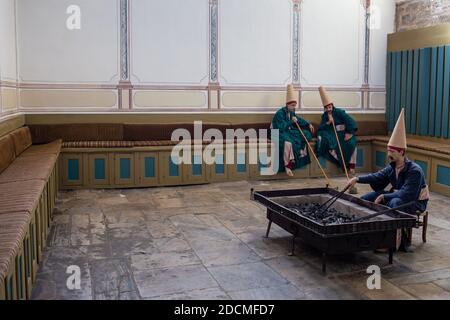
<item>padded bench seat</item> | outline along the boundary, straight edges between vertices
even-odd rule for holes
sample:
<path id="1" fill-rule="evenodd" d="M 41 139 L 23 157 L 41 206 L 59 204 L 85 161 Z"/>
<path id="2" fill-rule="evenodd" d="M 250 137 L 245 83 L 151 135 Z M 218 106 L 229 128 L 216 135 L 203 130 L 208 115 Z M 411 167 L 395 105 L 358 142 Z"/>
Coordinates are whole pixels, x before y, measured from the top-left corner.
<path id="1" fill-rule="evenodd" d="M 23 181 L 30 180 L 39 179 L 47 181 L 55 165 L 57 159 L 57 155 L 51 154 L 47 154 L 43 155 L 32 155 L 23 157 L 21 156 L 15 159 L 15 160 L 0 176 L 0 183 L 3 183 L 17 181 Z"/>
<path id="2" fill-rule="evenodd" d="M 56 140 L 46 144 L 33 146 L 30 132 L 27 127 L 22 127 L 0 138 L 0 277 L 0 300 L 7 299 L 25 299 L 29 298 L 39 262 L 48 232 L 53 207 L 58 187 L 58 173 L 55 169 L 58 165 L 58 158 L 61 151 L 62 140 Z"/>
<path id="3" fill-rule="evenodd" d="M 150 146 L 154 147 L 163 146 L 173 146 L 178 144 L 178 141 L 164 140 L 158 140 L 154 141 L 146 140 L 144 141 L 70 141 L 62 143 L 62 148 L 122 148 L 145 147 Z M 202 141 L 202 144 L 210 144 L 212 141 Z M 226 141 L 223 142 L 226 143 Z"/>
<path id="4" fill-rule="evenodd" d="M 22 242 L 26 235 L 31 218 L 28 214 L 18 212 L 16 213 L 12 213 L 0 214 L 0 244 L 1 242 L 0 251 L 0 279 L 4 280 L 7 276 L 11 265 L 14 261 L 15 256 L 17 255 L 22 245 Z"/>
<path id="5" fill-rule="evenodd" d="M 33 145 L 31 146 L 23 152 L 20 156 L 23 157 L 31 156 L 36 155 L 41 155 L 50 154 L 59 155 L 62 145 L 62 141 L 63 140 L 59 139 L 52 142 L 45 144 L 37 145 Z"/>
<path id="6" fill-rule="evenodd" d="M 38 204 L 40 197 L 43 192 L 46 182 L 42 180 L 30 180 L 26 181 L 19 181 L 4 183 L 0 183 L 0 215 L 5 214 L 19 212 L 27 212 L 31 214 Z"/>
<path id="7" fill-rule="evenodd" d="M 0 236 L 11 233 L 18 234 L 22 240 L 23 236 L 24 237 L 27 231 L 28 225 L 31 219 L 31 217 L 24 211 L 20 212 L 0 214 Z"/>
<path id="8" fill-rule="evenodd" d="M 5 281 L 3 280 L 7 277 L 10 266 L 17 251 L 17 248 L 15 251 L 13 245 L 12 247 L 9 245 L 5 244 L 0 247 L 0 281 Z"/>

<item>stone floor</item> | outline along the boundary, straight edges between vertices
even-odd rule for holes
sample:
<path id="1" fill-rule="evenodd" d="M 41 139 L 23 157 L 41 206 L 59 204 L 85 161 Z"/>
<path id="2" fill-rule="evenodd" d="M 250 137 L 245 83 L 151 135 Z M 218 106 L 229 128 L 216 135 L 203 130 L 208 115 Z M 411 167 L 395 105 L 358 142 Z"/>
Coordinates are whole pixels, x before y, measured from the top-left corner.
<path id="1" fill-rule="evenodd" d="M 232 182 L 193 186 L 114 190 L 85 190 L 60 192 L 53 224 L 32 296 L 33 299 L 450 299 L 450 198 L 433 194 L 429 207 L 431 212 L 427 244 L 422 244 L 419 231 L 415 230 L 413 241 L 415 253 L 395 253 L 393 266 L 388 264 L 387 255 L 367 252 L 330 258 L 327 275 L 323 276 L 320 270 L 320 252 L 298 242 L 295 256 L 288 256 L 290 236 L 280 228 L 273 225 L 270 239 L 263 238 L 267 223 L 264 207 L 249 200 L 250 189 L 297 188 L 324 185 L 321 179 L 301 179 L 294 180 L 263 182 Z M 379 265 L 382 273 L 381 290 L 367 290 L 367 267 L 372 264 Z M 69 290 L 66 285 L 71 274 L 65 273 L 70 265 L 79 266 L 81 273 L 80 290 Z M 367 186 L 359 186 L 360 194 L 368 190 Z M 340 178 L 334 181 L 343 187 L 345 181 Z"/>

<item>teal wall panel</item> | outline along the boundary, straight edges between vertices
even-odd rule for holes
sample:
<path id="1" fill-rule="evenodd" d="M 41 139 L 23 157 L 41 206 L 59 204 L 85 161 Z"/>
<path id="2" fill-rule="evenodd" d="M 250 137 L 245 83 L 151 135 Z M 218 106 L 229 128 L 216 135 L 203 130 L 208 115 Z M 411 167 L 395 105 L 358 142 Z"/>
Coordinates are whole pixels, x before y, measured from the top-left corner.
<path id="1" fill-rule="evenodd" d="M 450 45 L 445 46 L 425 48 L 395 52 L 388 52 L 387 57 L 386 90 L 386 119 L 389 131 L 392 131 L 402 107 L 405 107 L 405 121 L 407 133 L 416 135 L 448 138 L 450 134 L 450 53 Z"/>
<path id="2" fill-rule="evenodd" d="M 218 174 L 224 174 L 225 172 L 224 159 L 224 155 L 222 154 L 216 154 L 215 159 L 215 173 Z"/>
<path id="3" fill-rule="evenodd" d="M 443 165 L 438 165 L 437 168 L 437 174 L 436 181 L 440 184 L 450 186 L 450 167 L 442 166 Z"/>
<path id="4" fill-rule="evenodd" d="M 173 162 L 178 162 L 178 159 L 175 157 L 172 161 L 172 157 L 169 157 L 169 176 L 172 177 L 178 177 L 179 175 L 179 166 Z"/>
<path id="5" fill-rule="evenodd" d="M 391 131 L 394 127 L 396 122 L 396 120 L 400 112 L 401 100 L 401 80 L 402 62 L 401 64 L 402 53 L 400 52 L 396 52 L 395 55 L 396 62 L 396 66 L 395 73 L 396 73 L 395 80 L 395 99 L 393 111 L 390 116 L 391 116 L 390 123 L 390 129 Z"/>
<path id="6" fill-rule="evenodd" d="M 237 164 L 236 169 L 237 167 L 237 172 L 241 173 L 245 173 L 247 170 L 247 168 L 245 158 L 245 154 L 243 153 L 238 153 L 237 156 Z"/>
<path id="7" fill-rule="evenodd" d="M 450 124 L 449 126 L 450 118 L 449 106 L 450 102 L 450 46 L 446 46 L 444 52 L 445 56 L 444 61 L 444 71 L 443 78 L 444 76 L 443 85 L 443 102 L 442 123 L 442 137 L 446 138 L 450 138 Z"/>
<path id="8" fill-rule="evenodd" d="M 268 158 L 267 160 L 267 155 L 265 153 L 261 153 L 259 154 L 258 169 L 260 173 L 262 169 L 262 168 L 266 168 L 270 165 L 267 164 Z"/>
<path id="9" fill-rule="evenodd" d="M 436 119 L 435 120 L 436 110 L 436 89 L 437 85 L 436 81 L 437 55 L 437 47 L 433 47 L 435 48 L 431 48 L 430 74 L 430 84 L 429 105 L 429 109 L 428 116 L 429 114 L 428 123 L 428 130 L 427 135 L 434 136 L 434 131 Z"/>
<path id="10" fill-rule="evenodd" d="M 405 123 L 407 132 L 410 132 L 411 128 L 411 112 L 412 90 L 412 86 L 413 58 L 413 51 L 408 49 L 407 54 L 407 70 L 406 91 L 406 100 L 403 106 L 405 109 Z"/>
<path id="11" fill-rule="evenodd" d="M 419 74 L 418 97 L 418 134 L 423 136 L 428 134 L 429 103 L 430 103 L 430 84 L 431 62 L 431 48 L 426 48 L 424 49 L 420 49 L 419 66 Z"/>
<path id="12" fill-rule="evenodd" d="M 68 159 L 67 167 L 68 169 L 68 180 L 79 180 L 79 159 Z"/>
<path id="13" fill-rule="evenodd" d="M 357 154 L 356 165 L 358 167 L 363 167 L 364 165 L 364 153 L 362 149 L 358 148 L 357 150 Z"/>
<path id="14" fill-rule="evenodd" d="M 153 157 L 145 157 L 144 162 L 144 170 L 145 178 L 150 178 L 155 177 L 155 158 Z"/>
<path id="15" fill-rule="evenodd" d="M 401 100 L 400 105 L 398 110 L 398 114 L 400 113 L 401 109 L 406 107 L 407 95 L 407 67 L 408 55 L 408 51 L 404 50 L 406 51 L 402 51 L 402 58 L 401 79 L 400 99 Z"/>
<path id="16" fill-rule="evenodd" d="M 120 174 L 119 172 L 120 179 L 130 179 L 131 177 L 131 159 L 129 158 L 120 158 L 119 164 Z"/>
<path id="17" fill-rule="evenodd" d="M 375 162 L 376 166 L 381 167 L 385 167 L 386 165 L 386 152 L 378 151 L 376 151 L 375 154 Z"/>
<path id="18" fill-rule="evenodd" d="M 216 163 L 215 166 L 215 173 L 218 174 L 224 174 L 225 172 L 225 168 L 224 164 L 220 164 Z"/>
<path id="19" fill-rule="evenodd" d="M 412 95 L 411 108 L 410 131 L 407 133 L 416 134 L 417 132 L 417 109 L 418 87 L 419 64 L 419 58 L 420 52 L 417 48 L 413 52 L 413 60 L 412 83 Z M 405 120 L 408 121 L 408 119 Z"/>
<path id="20" fill-rule="evenodd" d="M 427 178 L 428 163 L 426 161 L 416 160 L 413 161 L 418 164 L 422 169 L 424 173 L 425 177 L 426 180 Z"/>
<path id="21" fill-rule="evenodd" d="M 195 176 L 200 176 L 202 175 L 202 171 L 201 156 L 197 155 L 194 155 L 193 158 L 192 171 L 192 175 Z"/>
<path id="22" fill-rule="evenodd" d="M 320 164 L 323 168 L 327 168 L 327 162 L 326 158 L 322 157 L 323 156 L 318 156 L 318 159 Z"/>
<path id="23" fill-rule="evenodd" d="M 106 172 L 105 168 L 106 168 L 105 162 L 106 162 L 104 158 L 98 158 L 94 160 L 94 175 L 96 180 L 104 180 L 106 177 Z"/>
<path id="24" fill-rule="evenodd" d="M 443 93 L 444 83 L 443 79 L 444 71 L 444 47 L 438 47 L 437 52 L 436 85 L 435 117 L 434 132 L 431 133 L 432 136 L 438 137 L 442 137 L 442 121 L 443 103 L 442 105 L 443 99 Z"/>

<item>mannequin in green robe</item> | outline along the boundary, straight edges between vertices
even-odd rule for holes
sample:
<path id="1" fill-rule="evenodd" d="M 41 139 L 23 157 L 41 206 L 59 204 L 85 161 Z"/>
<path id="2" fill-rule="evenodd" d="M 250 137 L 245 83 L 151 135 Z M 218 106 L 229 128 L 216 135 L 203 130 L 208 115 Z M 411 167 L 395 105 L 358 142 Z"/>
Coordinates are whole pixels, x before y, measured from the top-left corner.
<path id="1" fill-rule="evenodd" d="M 318 139 L 316 146 L 317 151 L 317 155 L 328 159 L 340 167 L 341 167 L 344 172 L 343 162 L 345 163 L 345 167 L 349 169 L 351 175 L 355 175 L 356 159 L 357 154 L 355 133 L 357 130 L 357 124 L 344 110 L 334 107 L 334 104 L 328 95 L 324 87 L 320 85 L 319 92 L 324 108 L 324 112 L 322 116 L 320 125 L 317 133 Z M 341 148 L 342 148 L 342 157 L 338 144 L 334 127 L 335 127 Z M 341 160 L 343 156 L 344 161 Z"/>
<path id="2" fill-rule="evenodd" d="M 305 120 L 296 116 L 294 111 L 289 111 L 288 106 L 284 106 L 278 110 L 272 120 L 272 129 L 279 129 L 279 172 L 284 171 L 289 175 L 293 175 L 291 170 L 302 168 L 311 162 L 307 145 L 303 137 L 295 123 L 296 120 L 309 142 L 312 138 L 310 130 L 311 125 Z M 289 151 L 292 147 L 292 153 Z"/>
<path id="3" fill-rule="evenodd" d="M 312 138 L 313 126 L 308 122 L 301 118 L 296 116 L 295 111 L 297 104 L 296 97 L 293 90 L 293 86 L 289 84 L 287 92 L 286 106 L 280 108 L 275 114 L 273 118 L 271 128 L 279 130 L 279 172 L 285 171 L 289 176 L 293 176 L 292 170 L 298 169 L 305 166 L 311 162 L 307 145 L 304 138 L 300 132 L 296 124 L 296 122 L 309 142 Z"/>
<path id="4" fill-rule="evenodd" d="M 328 159 L 343 169 L 343 164 L 341 155 L 333 126 L 333 121 L 336 128 L 346 167 L 350 169 L 350 173 L 354 174 L 356 163 L 356 145 L 357 141 L 354 133 L 357 131 L 357 124 L 344 110 L 337 108 L 331 103 L 322 116 L 320 125 L 318 131 L 317 151 L 318 155 Z"/>

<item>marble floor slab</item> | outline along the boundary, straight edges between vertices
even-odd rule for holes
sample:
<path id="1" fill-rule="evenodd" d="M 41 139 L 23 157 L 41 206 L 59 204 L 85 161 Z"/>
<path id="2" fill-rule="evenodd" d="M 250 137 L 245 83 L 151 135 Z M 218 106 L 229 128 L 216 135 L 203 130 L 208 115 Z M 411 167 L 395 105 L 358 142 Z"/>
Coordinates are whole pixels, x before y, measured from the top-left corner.
<path id="1" fill-rule="evenodd" d="M 99 299 L 103 300 L 130 299 L 295 299 L 450 299 L 450 198 L 432 192 L 429 205 L 430 217 L 427 243 L 422 243 L 421 230 L 413 230 L 413 253 L 394 253 L 394 264 L 389 266 L 386 255 L 367 252 L 330 257 L 326 276 L 321 273 L 321 253 L 302 242 L 297 242 L 294 256 L 288 256 L 291 238 L 288 232 L 273 224 L 269 238 L 264 238 L 267 224 L 265 208 L 250 200 L 250 190 L 287 189 L 324 186 L 323 179 L 298 179 L 291 180 L 225 182 L 194 186 L 104 190 L 81 190 L 63 191 L 59 193 L 49 237 L 32 295 L 32 299 Z M 367 267 L 377 265 L 381 271 L 380 289 L 369 289 Z M 70 287 L 74 266 L 80 269 L 79 290 Z M 359 196 L 370 190 L 369 186 L 359 185 Z M 345 178 L 334 178 L 333 183 L 345 186 Z"/>

